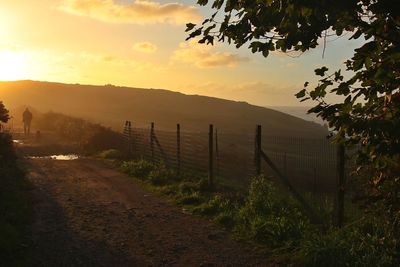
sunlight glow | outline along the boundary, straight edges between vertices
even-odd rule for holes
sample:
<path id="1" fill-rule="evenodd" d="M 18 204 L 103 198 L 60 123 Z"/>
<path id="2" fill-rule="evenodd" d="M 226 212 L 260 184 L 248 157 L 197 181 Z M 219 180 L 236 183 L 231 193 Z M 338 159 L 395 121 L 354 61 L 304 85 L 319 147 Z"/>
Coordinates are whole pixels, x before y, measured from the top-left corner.
<path id="1" fill-rule="evenodd" d="M 28 73 L 28 63 L 27 56 L 22 52 L 6 50 L 2 50 L 0 53 L 0 80 L 5 81 L 10 81 L 23 79 L 27 79 L 29 74 Z"/>

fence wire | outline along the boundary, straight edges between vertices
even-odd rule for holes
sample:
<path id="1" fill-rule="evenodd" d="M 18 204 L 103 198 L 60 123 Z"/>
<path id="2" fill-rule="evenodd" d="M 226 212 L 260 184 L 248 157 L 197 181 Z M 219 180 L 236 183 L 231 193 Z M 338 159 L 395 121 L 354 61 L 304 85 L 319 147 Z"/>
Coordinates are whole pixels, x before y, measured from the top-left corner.
<path id="1" fill-rule="evenodd" d="M 262 139 L 262 149 L 279 169 L 290 181 L 294 186 L 311 192 L 330 193 L 335 191 L 336 182 L 337 148 L 324 138 L 316 139 L 294 138 L 264 135 Z M 209 170 L 209 132 L 190 132 L 180 131 L 179 138 L 177 131 L 168 131 L 153 129 L 153 136 L 150 128 L 138 128 L 124 129 L 122 136 L 126 141 L 126 148 L 133 157 L 160 163 L 164 163 L 168 167 L 185 171 L 192 171 L 206 175 Z M 226 133 L 218 129 L 213 134 L 213 152 L 214 172 L 215 176 L 247 183 L 251 177 L 256 174 L 255 159 L 255 134 Z M 262 161 L 262 173 L 273 179 L 277 179 L 270 167 Z"/>

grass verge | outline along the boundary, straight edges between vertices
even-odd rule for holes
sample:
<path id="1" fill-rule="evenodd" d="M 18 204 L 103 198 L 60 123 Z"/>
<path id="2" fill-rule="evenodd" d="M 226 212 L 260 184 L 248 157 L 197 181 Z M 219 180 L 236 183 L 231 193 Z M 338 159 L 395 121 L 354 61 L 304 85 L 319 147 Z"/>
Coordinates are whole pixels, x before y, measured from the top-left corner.
<path id="1" fill-rule="evenodd" d="M 270 180 L 263 176 L 254 177 L 247 192 L 226 183 L 221 179 L 217 179 L 214 185 L 210 186 L 206 178 L 200 175 L 187 173 L 179 175 L 162 164 L 153 164 L 144 160 L 116 161 L 121 171 L 139 180 L 152 190 L 168 196 L 187 211 L 207 217 L 229 230 L 236 238 L 257 244 L 261 244 L 269 249 L 271 260 L 280 262 L 282 265 L 301 266 L 400 266 L 400 227 L 399 222 L 387 220 L 386 216 L 378 217 L 366 214 L 357 214 L 357 219 L 352 218 L 351 223 L 340 229 L 335 228 L 330 225 L 329 211 L 322 204 L 316 207 L 326 220 L 324 227 L 313 225 L 309 220 L 300 206 L 291 197 L 276 186 Z"/>

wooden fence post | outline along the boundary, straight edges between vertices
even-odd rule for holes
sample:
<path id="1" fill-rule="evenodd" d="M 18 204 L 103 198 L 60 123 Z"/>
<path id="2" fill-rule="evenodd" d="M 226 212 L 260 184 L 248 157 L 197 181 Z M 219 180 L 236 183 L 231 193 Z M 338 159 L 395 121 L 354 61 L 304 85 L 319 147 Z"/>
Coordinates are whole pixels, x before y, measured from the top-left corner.
<path id="1" fill-rule="evenodd" d="M 178 175 L 180 175 L 181 169 L 181 143 L 180 128 L 180 124 L 177 124 L 177 152 L 176 150 L 177 156 L 177 171 Z"/>
<path id="2" fill-rule="evenodd" d="M 337 148 L 337 189 L 335 201 L 334 225 L 338 227 L 342 227 L 344 222 L 344 207 L 345 185 L 345 149 L 344 145 L 340 144 Z"/>
<path id="3" fill-rule="evenodd" d="M 151 158 L 152 162 L 154 162 L 154 122 L 151 123 L 150 138 Z"/>
<path id="4" fill-rule="evenodd" d="M 255 148 L 255 159 L 256 175 L 260 175 L 261 173 L 261 149 L 262 151 L 261 144 L 261 133 L 262 135 L 261 125 L 257 125 L 256 129 Z"/>
<path id="5" fill-rule="evenodd" d="M 213 136 L 214 138 L 213 131 L 213 126 L 211 123 L 209 126 L 209 163 L 208 174 L 209 182 L 210 186 L 213 186 L 214 180 L 213 163 L 213 147 L 214 149 L 213 142 Z"/>

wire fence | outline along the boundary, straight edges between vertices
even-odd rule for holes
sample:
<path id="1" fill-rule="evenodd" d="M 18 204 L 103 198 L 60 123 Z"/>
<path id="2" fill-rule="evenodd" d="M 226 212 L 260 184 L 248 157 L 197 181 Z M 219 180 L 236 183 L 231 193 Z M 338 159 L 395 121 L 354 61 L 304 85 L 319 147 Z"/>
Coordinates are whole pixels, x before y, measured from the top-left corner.
<path id="1" fill-rule="evenodd" d="M 178 125 L 175 131 L 158 130 L 153 123 L 147 128 L 139 128 L 131 127 L 131 124 L 126 124 L 122 135 L 126 142 L 126 148 L 134 158 L 143 158 L 147 160 L 164 164 L 179 171 L 190 171 L 199 173 L 203 175 L 210 175 L 210 159 L 212 162 L 212 175 L 244 184 L 247 184 L 252 176 L 256 175 L 255 152 L 255 134 L 226 133 L 219 129 L 215 129 L 212 133 L 206 131 L 202 132 L 187 132 Z M 295 187 L 305 191 L 320 193 L 333 193 L 336 189 L 337 165 L 337 147 L 329 142 L 326 138 L 310 139 L 292 137 L 272 136 L 265 133 L 262 137 L 262 148 L 274 164 L 288 179 Z M 279 179 L 268 164 L 261 163 L 261 172 L 272 179 Z M 212 153 L 210 158 L 210 134 L 212 138 Z"/>

